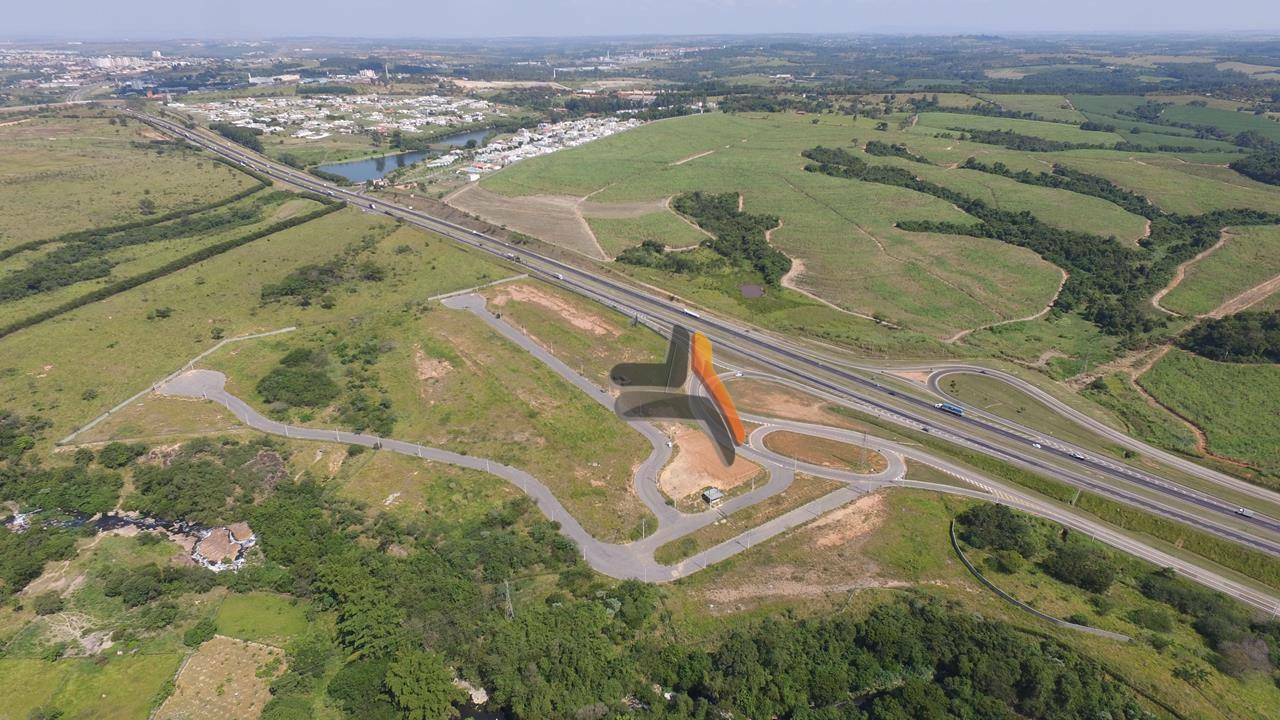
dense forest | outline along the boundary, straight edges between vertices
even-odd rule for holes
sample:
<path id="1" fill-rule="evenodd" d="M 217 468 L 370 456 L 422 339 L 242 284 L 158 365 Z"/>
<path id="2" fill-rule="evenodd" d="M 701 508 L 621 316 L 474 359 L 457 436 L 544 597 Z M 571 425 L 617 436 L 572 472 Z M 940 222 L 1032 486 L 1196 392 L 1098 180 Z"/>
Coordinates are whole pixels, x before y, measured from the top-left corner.
<path id="1" fill-rule="evenodd" d="M 469 522 L 427 514 L 408 521 L 343 500 L 305 473 L 295 478 L 285 470 L 288 450 L 274 440 L 201 439 L 164 453 L 163 460 L 142 458 L 140 445 L 76 451 L 73 465 L 44 467 L 27 452 L 45 427 L 40 420 L 5 414 L 0 425 L 0 442 L 6 453 L 0 487 L 5 499 L 44 510 L 26 533 L 0 531 L 0 581 L 7 596 L 36 578 L 45 562 L 72 556 L 75 539 L 88 531 L 40 521 L 61 512 L 95 512 L 113 506 L 122 488 L 120 470 L 134 473 L 124 505 L 160 517 L 205 523 L 248 520 L 260 539 L 248 566 L 234 574 L 148 563 L 97 567 L 90 579 L 128 610 L 115 633 L 118 643 L 142 641 L 177 623 L 191 623 L 183 639 L 194 646 L 213 632 L 182 599 L 221 584 L 236 592 L 263 589 L 294 594 L 333 619 L 313 626 L 288 646 L 288 671 L 273 681 L 265 720 L 303 720 L 322 696 L 354 717 L 396 719 L 452 716 L 464 698 L 451 682 L 457 673 L 490 690 L 493 704 L 521 720 L 594 717 L 677 718 L 763 717 L 824 719 L 1148 717 L 1128 690 L 1094 662 L 1055 641 L 961 613 L 922 597 L 887 601 L 862 614 L 841 612 L 812 621 L 786 617 L 741 625 L 712 645 L 682 645 L 661 633 L 661 590 L 647 583 L 608 581 L 589 571 L 571 544 L 522 497 Z M 1214 603 L 1166 582 L 1160 591 L 1195 611 Z M 528 588 L 531 575 L 549 578 L 549 587 L 510 606 L 507 588 Z M 136 542 L 157 542 L 146 532 Z"/>
<path id="2" fill-rule="evenodd" d="M 1242 159 L 1231 162 L 1229 166 L 1234 170 L 1257 181 L 1274 185 L 1280 185 L 1280 149 L 1272 149 L 1263 152 L 1251 154 Z"/>
<path id="3" fill-rule="evenodd" d="M 1204 320 L 1181 337 L 1179 342 L 1185 348 L 1210 359 L 1227 362 L 1256 363 L 1267 362 L 1280 364 L 1280 311 L 1251 311 L 1236 314 L 1217 319 Z"/>
<path id="4" fill-rule="evenodd" d="M 210 123 L 209 128 L 225 137 L 254 151 L 260 153 L 264 150 L 260 138 L 262 131 L 256 129 L 241 127 L 227 123 Z"/>

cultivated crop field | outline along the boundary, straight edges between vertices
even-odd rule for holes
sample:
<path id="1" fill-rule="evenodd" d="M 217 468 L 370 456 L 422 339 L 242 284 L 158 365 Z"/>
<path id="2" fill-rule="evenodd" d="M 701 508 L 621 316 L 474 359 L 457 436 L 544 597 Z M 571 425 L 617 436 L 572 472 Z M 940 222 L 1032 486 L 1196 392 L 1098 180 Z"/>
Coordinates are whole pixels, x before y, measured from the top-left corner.
<path id="1" fill-rule="evenodd" d="M 284 671 L 284 652 L 279 648 L 222 637 L 215 637 L 202 645 L 188 660 L 177 677 L 173 693 L 156 712 L 155 717 L 160 720 L 177 720 L 206 715 L 239 720 L 252 720 L 261 714 L 263 706 L 271 697 L 268 687 L 271 679 Z"/>

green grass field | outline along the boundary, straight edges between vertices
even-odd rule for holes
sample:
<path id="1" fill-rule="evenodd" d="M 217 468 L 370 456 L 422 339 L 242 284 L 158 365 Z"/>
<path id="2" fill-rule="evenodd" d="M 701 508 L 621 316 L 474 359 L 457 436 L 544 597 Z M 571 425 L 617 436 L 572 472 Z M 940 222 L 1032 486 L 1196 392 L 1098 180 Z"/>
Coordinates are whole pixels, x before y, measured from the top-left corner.
<path id="1" fill-rule="evenodd" d="M 932 134 L 942 131 L 956 132 L 952 128 L 983 130 L 1009 130 L 1019 133 L 1062 142 L 1112 145 L 1123 138 L 1116 133 L 1083 130 L 1074 125 L 1030 120 L 939 112 L 920 113 L 918 124 L 911 131 Z"/>
<path id="2" fill-rule="evenodd" d="M 577 148 L 517 164 L 482 181 L 487 189 L 507 195 L 544 194 L 584 195 L 600 190 L 592 199 L 601 203 L 659 199 L 683 191 L 743 192 L 746 212 L 779 214 L 784 225 L 772 234 L 772 243 L 805 265 L 799 284 L 844 308 L 868 315 L 878 312 L 915 330 L 943 337 L 963 328 L 1035 313 L 1057 286 L 1057 272 L 1029 252 L 992 241 L 900 232 L 893 226 L 899 219 L 940 219 L 965 222 L 967 217 L 942 201 L 904 189 L 842 180 L 804 171 L 800 151 L 818 144 L 843 145 L 877 135 L 872 120 L 823 116 L 817 125 L 796 114 L 710 114 L 663 121 Z M 856 318 L 816 310 L 815 303 L 799 302 L 775 318 L 777 325 L 831 325 L 828 336 L 863 333 Z M 666 276 L 651 278 L 686 293 L 696 284 L 709 294 L 715 291 L 702 282 Z M 771 311 L 744 307 L 736 310 L 760 318 Z"/>
<path id="3" fill-rule="evenodd" d="M 217 633 L 239 639 L 258 642 L 283 647 L 289 639 L 304 632 L 309 624 L 304 606 L 289 596 L 263 592 L 252 592 L 243 594 L 232 593 L 226 596 L 217 609 L 216 617 Z"/>
<path id="4" fill-rule="evenodd" d="M 1211 452 L 1247 462 L 1267 472 L 1280 472 L 1280 457 L 1274 450 L 1280 446 L 1280 416 L 1276 412 L 1275 398 L 1280 397 L 1280 367 L 1273 365 L 1252 365 L 1214 362 L 1177 349 L 1171 351 L 1139 379 L 1140 384 L 1161 403 L 1189 420 L 1204 431 Z"/>
<path id="5" fill-rule="evenodd" d="M 253 178 L 198 153 L 165 146 L 147 149 L 148 141 L 160 138 L 140 124 L 113 125 L 105 118 L 34 118 L 0 126 L 0 146 L 6 148 L 0 159 L 0 249 L 23 242 L 53 237 L 71 231 L 144 219 L 140 204 L 145 199 L 153 201 L 157 215 L 228 197 L 256 183 Z"/>
<path id="6" fill-rule="evenodd" d="M 390 452 L 367 452 L 351 457 L 345 457 L 347 448 L 339 446 L 322 446 L 321 467 L 333 457 L 341 460 L 334 478 L 340 495 L 363 503 L 371 515 L 386 511 L 406 519 L 421 520 L 425 517 L 443 527 L 468 524 L 481 518 L 491 509 L 522 495 L 519 490 L 493 475 L 437 463 L 432 463 Z"/>
<path id="7" fill-rule="evenodd" d="M 669 247 L 680 248 L 695 246 L 707 237 L 704 233 L 673 213 L 663 211 L 632 218 L 587 217 L 587 222 L 601 246 L 610 257 L 615 256 L 626 248 L 635 246 L 646 240 L 655 240 Z"/>
<path id="8" fill-rule="evenodd" d="M 1070 123 L 1080 123 L 1085 121 L 1085 118 L 1064 95 L 1009 94 L 979 94 L 976 96 L 996 104 L 1008 110 L 1033 113 L 1048 120 L 1060 121 Z"/>
<path id="9" fill-rule="evenodd" d="M 439 293 L 480 284 L 509 274 L 488 261 L 418 231 L 403 229 L 385 236 L 371 258 L 387 270 L 388 278 L 355 294 L 340 292 L 332 309 L 277 302 L 263 306 L 258 296 L 264 284 L 278 282 L 293 268 L 330 259 L 351 242 L 371 232 L 384 234 L 395 225 L 351 208 L 262 239 L 0 340 L 0 404 L 18 413 L 38 413 L 54 422 L 46 441 L 53 441 L 124 399 L 156 382 L 214 343 L 211 330 L 220 327 L 226 337 L 302 324 L 330 323 L 373 314 Z M 171 307 L 170 318 L 146 320 L 149 309 Z M 411 252 L 396 252 L 404 244 Z"/>
<path id="10" fill-rule="evenodd" d="M 1195 435 L 1188 426 L 1174 415 L 1159 407 L 1152 407 L 1125 375 L 1116 374 L 1102 377 L 1097 383 L 1082 390 L 1084 396 L 1110 410 L 1134 436 L 1158 447 L 1189 454 L 1196 453 Z"/>
<path id="11" fill-rule="evenodd" d="M 1280 274 L 1280 226 L 1252 226 L 1230 229 L 1226 243 L 1211 254 L 1188 267 L 1182 282 L 1162 299 L 1161 304 L 1168 309 L 1190 316 L 1208 313 L 1240 293 Z"/>
<path id="12" fill-rule="evenodd" d="M 5 688 L 5 697 L 0 715 L 4 720 L 25 720 L 34 709 L 47 707 L 62 710 L 65 720 L 138 720 L 147 716 L 157 691 L 177 670 L 181 658 L 179 654 L 140 655 L 107 658 L 100 664 L 88 659 L 56 661 L 0 659 L 0 687 Z"/>
<path id="13" fill-rule="evenodd" d="M 113 265 L 109 274 L 103 277 L 79 282 L 14 300 L 0 303 L 0 324 L 7 324 L 55 307 L 116 282 L 145 273 L 211 245 L 248 235 L 299 214 L 304 214 L 322 207 L 320 203 L 286 194 L 280 198 L 258 192 L 248 198 L 224 207 L 189 216 L 199 221 L 201 217 L 241 209 L 258 208 L 259 217 L 256 221 L 232 223 L 214 231 L 114 249 L 102 255 Z M 33 259 L 53 248 L 43 246 L 35 251 L 20 253 L 0 262 L 0 270 L 24 270 Z M 160 225 L 166 228 L 180 221 Z"/>
<path id="14" fill-rule="evenodd" d="M 1280 123 L 1248 112 L 1241 112 L 1213 107 L 1199 107 L 1180 104 L 1168 108 L 1161 114 L 1161 118 L 1172 122 L 1189 123 L 1199 125 L 1211 125 L 1232 134 L 1248 131 L 1255 131 L 1274 141 L 1280 142 Z"/>
<path id="15" fill-rule="evenodd" d="M 469 314 L 436 306 L 427 312 L 384 310 L 375 318 L 312 329 L 248 344 L 210 356 L 204 364 L 227 373 L 229 390 L 266 411 L 266 403 L 256 393 L 255 385 L 288 350 L 297 347 L 323 347 L 332 350 L 340 338 L 368 339 L 387 348 L 376 362 L 375 398 L 388 396 L 396 420 L 391 435 L 523 468 L 545 482 L 590 533 L 614 542 L 630 538 L 645 518 L 650 529 L 656 525 L 630 487 L 632 467 L 650 453 L 650 446 L 615 415 Z M 291 412 L 292 422 L 323 427 L 343 427 L 333 407 L 312 412 Z"/>

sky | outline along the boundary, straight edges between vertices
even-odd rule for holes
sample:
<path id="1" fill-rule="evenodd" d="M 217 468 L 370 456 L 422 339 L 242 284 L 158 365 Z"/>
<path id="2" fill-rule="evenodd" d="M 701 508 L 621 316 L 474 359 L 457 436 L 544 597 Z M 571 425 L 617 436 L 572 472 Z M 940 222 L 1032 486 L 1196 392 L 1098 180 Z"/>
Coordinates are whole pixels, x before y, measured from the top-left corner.
<path id="1" fill-rule="evenodd" d="M 1280 31 L 1280 0 L 934 0 L 485 0 L 474 2 L 448 0 L 41 0 L 7 4 L 0 27 L 0 37 L 77 39 L 252 38 L 315 36 L 386 38 L 467 38 L 529 36 L 559 37 L 657 34 L 844 33 L 883 32 L 955 33 L 968 32 L 1013 33 L 1119 33 Z"/>

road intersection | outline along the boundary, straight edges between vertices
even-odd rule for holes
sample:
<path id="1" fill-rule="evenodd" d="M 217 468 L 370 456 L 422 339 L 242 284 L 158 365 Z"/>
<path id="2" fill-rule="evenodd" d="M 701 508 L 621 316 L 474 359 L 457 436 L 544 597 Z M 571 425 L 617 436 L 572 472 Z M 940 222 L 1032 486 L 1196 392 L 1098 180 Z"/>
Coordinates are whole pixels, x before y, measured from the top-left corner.
<path id="1" fill-rule="evenodd" d="M 627 314 L 660 331 L 679 323 L 708 335 L 718 347 L 769 376 L 912 429 L 932 432 L 935 436 L 1040 474 L 1068 483 L 1270 553 L 1280 555 L 1279 521 L 1262 514 L 1247 518 L 1237 517 L 1231 504 L 1124 463 L 1090 457 L 1077 458 L 1058 448 L 1067 444 L 1054 442 L 1046 449 L 1031 436 L 979 417 L 954 418 L 934 410 L 932 401 L 880 381 L 874 371 L 842 357 L 736 322 L 691 312 L 661 292 L 614 279 L 612 272 L 567 261 L 525 245 L 517 245 L 376 197 L 331 184 L 264 158 L 217 136 L 161 118 L 136 112 L 133 117 L 286 184 L 339 198 L 433 232 L 506 261 L 517 263 L 531 276 L 547 281 Z M 1225 486 L 1220 474 L 1187 462 L 1199 479 Z M 1249 593 L 1232 593 L 1256 605 L 1274 608 L 1274 603 L 1244 597 Z M 1042 501 L 1007 486 L 1004 490 L 1037 504 Z M 1131 490 L 1140 485 L 1142 494 Z"/>

